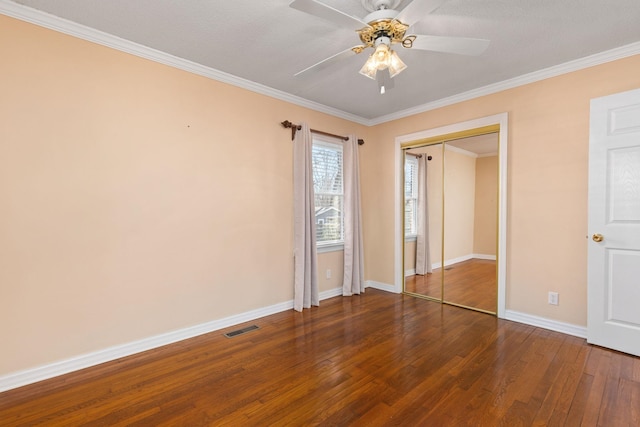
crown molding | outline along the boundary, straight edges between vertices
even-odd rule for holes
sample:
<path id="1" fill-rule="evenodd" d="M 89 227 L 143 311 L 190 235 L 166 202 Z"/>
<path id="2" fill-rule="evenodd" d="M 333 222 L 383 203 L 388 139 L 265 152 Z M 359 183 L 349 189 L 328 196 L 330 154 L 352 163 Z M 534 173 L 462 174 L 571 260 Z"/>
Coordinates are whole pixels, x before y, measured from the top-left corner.
<path id="1" fill-rule="evenodd" d="M 463 155 L 474 158 L 478 158 L 479 156 L 478 154 L 449 144 L 445 144 L 445 150 L 449 151 L 456 152 Z"/>
<path id="2" fill-rule="evenodd" d="M 6 0 L 0 0 L 0 14 L 4 15 L 85 40 L 175 68 L 277 99 L 296 105 L 364 125 L 369 125 L 368 120 L 364 118 L 341 110 L 318 103 L 245 79 L 188 60 L 171 55 L 74 22 Z"/>
<path id="3" fill-rule="evenodd" d="M 312 101 L 178 57 L 150 48 L 74 22 L 6 0 L 0 0 L 0 14 L 14 18 L 98 44 L 195 74 L 316 111 L 367 126 L 373 126 L 488 95 L 605 63 L 640 54 L 640 41 L 547 68 L 441 99 L 375 118 L 369 119 Z"/>
<path id="4" fill-rule="evenodd" d="M 376 125 L 395 120 L 469 100 L 547 79 L 613 61 L 640 54 L 640 41 L 630 44 L 547 68 L 522 75 L 517 77 L 438 100 L 369 120 L 369 126 Z"/>

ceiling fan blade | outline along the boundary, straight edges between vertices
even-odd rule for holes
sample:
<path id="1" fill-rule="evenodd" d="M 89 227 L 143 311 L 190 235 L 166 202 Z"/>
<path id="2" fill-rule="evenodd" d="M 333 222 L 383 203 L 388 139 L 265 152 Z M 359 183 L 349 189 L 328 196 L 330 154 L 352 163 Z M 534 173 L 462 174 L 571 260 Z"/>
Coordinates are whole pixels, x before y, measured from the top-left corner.
<path id="1" fill-rule="evenodd" d="M 458 54 L 476 56 L 481 54 L 486 50 L 491 41 L 484 39 L 442 36 L 422 35 L 417 35 L 415 40 L 413 41 L 412 48 L 415 49 Z"/>
<path id="2" fill-rule="evenodd" d="M 361 18 L 354 17 L 332 7 L 314 0 L 295 0 L 288 6 L 301 11 L 316 16 L 332 22 L 341 27 L 354 30 L 358 30 L 368 26 L 368 24 L 360 19 Z"/>
<path id="3" fill-rule="evenodd" d="M 399 12 L 395 19 L 396 20 L 410 26 L 424 18 L 430 13 L 442 5 L 447 0 L 414 0 Z"/>
<path id="4" fill-rule="evenodd" d="M 323 60 L 294 74 L 295 77 L 305 74 L 306 75 L 313 72 L 318 72 L 339 61 L 342 59 L 357 54 L 353 49 L 355 48 L 350 48 L 345 50 Z"/>

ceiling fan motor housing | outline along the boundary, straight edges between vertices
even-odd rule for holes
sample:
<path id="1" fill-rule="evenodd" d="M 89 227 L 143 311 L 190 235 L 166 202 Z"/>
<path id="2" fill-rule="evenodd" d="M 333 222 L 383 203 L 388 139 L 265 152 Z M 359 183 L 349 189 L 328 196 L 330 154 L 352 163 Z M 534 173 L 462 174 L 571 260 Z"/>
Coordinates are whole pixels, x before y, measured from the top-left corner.
<path id="1" fill-rule="evenodd" d="M 380 45 L 380 44 L 384 44 L 388 46 L 392 45 L 391 44 L 391 40 L 388 36 L 384 35 L 380 35 L 382 36 L 377 37 L 374 42 L 374 47 L 376 47 Z"/>
<path id="2" fill-rule="evenodd" d="M 369 26 L 358 31 L 359 36 L 365 47 L 375 47 L 381 42 L 377 42 L 378 39 L 383 38 L 387 38 L 388 40 L 387 44 L 389 45 L 393 43 L 402 43 L 406 33 L 408 26 L 401 22 L 394 20 L 391 18 L 386 18 L 373 21 L 369 21 Z M 385 13 L 389 11 L 381 11 Z"/>
<path id="3" fill-rule="evenodd" d="M 390 9 L 382 9 L 371 12 L 362 19 L 370 25 L 373 23 L 384 20 L 392 20 L 398 15 L 397 11 Z"/>

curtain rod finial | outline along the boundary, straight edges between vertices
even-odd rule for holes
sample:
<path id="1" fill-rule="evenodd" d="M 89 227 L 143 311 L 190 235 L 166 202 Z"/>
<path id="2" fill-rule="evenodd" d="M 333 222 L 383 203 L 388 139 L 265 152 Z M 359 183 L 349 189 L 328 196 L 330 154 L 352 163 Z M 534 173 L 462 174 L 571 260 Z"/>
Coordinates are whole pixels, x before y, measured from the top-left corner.
<path id="1" fill-rule="evenodd" d="M 292 134 L 292 142 L 295 138 L 295 135 L 297 130 L 301 130 L 302 126 L 300 125 L 296 125 L 291 122 L 287 120 L 286 120 L 282 122 L 281 123 L 284 128 L 291 128 Z"/>

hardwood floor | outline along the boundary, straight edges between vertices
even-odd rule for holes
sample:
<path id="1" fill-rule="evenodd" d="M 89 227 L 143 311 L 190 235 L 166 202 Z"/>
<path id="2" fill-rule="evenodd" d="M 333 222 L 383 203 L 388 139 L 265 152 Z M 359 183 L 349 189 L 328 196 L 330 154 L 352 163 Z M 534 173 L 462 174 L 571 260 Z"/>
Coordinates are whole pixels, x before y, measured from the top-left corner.
<path id="1" fill-rule="evenodd" d="M 444 292 L 444 301 L 492 312 L 497 312 L 497 274 L 495 261 L 478 259 L 472 259 L 445 267 L 444 272 L 445 281 Z M 441 299 L 443 269 L 436 269 L 430 274 L 409 276 L 405 278 L 405 291 Z"/>
<path id="2" fill-rule="evenodd" d="M 260 329 L 229 339 L 216 332 L 0 394 L 0 426 L 64 425 L 105 426 L 129 425 L 152 426 L 250 426 L 287 425 L 518 426 L 543 425 L 640 426 L 640 359 L 586 344 L 583 339 L 499 319 L 489 315 L 408 296 L 368 289 L 364 295 L 323 300 L 320 307 L 300 313 L 288 311 L 253 321 Z"/>

